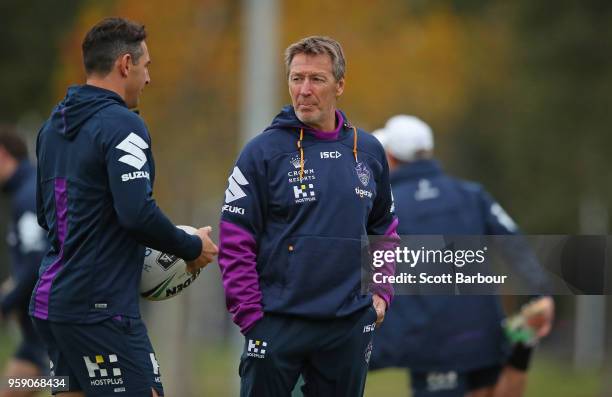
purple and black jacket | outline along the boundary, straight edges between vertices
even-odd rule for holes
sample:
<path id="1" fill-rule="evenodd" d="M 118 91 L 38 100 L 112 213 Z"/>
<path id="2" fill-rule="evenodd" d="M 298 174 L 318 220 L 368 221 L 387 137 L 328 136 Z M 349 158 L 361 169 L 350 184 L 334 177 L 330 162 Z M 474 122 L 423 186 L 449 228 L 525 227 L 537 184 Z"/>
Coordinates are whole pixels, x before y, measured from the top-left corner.
<path id="1" fill-rule="evenodd" d="M 383 148 L 375 138 L 361 130 L 352 127 L 340 111 L 336 112 L 337 130 L 330 132 L 313 131 L 299 121 L 292 107 L 286 106 L 274 120 L 271 126 L 248 143 L 239 156 L 230 175 L 220 222 L 220 250 L 219 259 L 228 310 L 232 313 L 234 321 L 245 334 L 266 312 L 316 319 L 345 317 L 372 304 L 371 294 L 361 294 L 361 268 L 362 238 L 368 235 L 396 236 L 397 220 L 394 215 L 388 167 Z M 394 291 L 389 285 L 375 285 L 370 292 L 379 294 L 389 305 Z M 390 263 L 383 271 L 389 274 L 395 271 Z"/>

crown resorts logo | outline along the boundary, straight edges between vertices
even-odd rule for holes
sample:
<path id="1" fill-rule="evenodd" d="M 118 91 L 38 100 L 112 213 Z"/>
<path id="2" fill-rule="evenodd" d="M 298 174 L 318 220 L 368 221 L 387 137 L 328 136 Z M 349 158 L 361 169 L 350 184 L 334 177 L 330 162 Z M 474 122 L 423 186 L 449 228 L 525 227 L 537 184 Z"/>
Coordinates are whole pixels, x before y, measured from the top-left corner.
<path id="1" fill-rule="evenodd" d="M 299 169 L 301 166 L 301 158 L 299 154 L 296 154 L 295 156 L 290 159 L 290 163 L 292 164 L 294 168 Z M 307 160 L 308 159 L 304 158 L 304 165 L 306 164 Z"/>
<path id="2" fill-rule="evenodd" d="M 290 158 L 289 161 L 293 168 L 287 173 L 289 183 L 300 183 L 312 181 L 316 179 L 314 169 L 312 168 L 304 168 L 302 173 L 301 170 L 301 159 L 299 154 L 297 154 Z M 304 166 L 307 162 L 307 159 L 304 157 Z"/>

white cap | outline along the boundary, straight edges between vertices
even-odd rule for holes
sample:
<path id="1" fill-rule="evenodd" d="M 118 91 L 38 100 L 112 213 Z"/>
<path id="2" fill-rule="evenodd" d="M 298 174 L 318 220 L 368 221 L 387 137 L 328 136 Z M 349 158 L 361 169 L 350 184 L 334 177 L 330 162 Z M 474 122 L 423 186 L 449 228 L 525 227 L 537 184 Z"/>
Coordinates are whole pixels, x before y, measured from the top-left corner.
<path id="1" fill-rule="evenodd" d="M 398 115 L 389 119 L 383 130 L 376 130 L 374 134 L 389 153 L 398 160 L 406 162 L 415 160 L 416 153 L 420 151 L 431 151 L 434 147 L 432 130 L 427 124 L 417 117 L 405 115 Z"/>
<path id="2" fill-rule="evenodd" d="M 384 128 L 380 128 L 382 129 L 377 129 L 373 131 L 372 130 L 372 135 L 377 138 L 385 150 L 386 150 L 387 138 L 387 134 L 386 136 Z"/>

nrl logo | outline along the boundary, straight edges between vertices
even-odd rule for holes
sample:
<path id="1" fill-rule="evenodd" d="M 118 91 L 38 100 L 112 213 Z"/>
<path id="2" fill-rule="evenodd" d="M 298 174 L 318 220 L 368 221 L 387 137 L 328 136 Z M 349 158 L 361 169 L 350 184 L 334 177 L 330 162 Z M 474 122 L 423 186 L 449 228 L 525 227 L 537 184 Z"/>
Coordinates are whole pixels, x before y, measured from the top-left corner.
<path id="1" fill-rule="evenodd" d="M 367 186 L 369 182 L 371 174 L 365 163 L 361 162 L 358 162 L 356 167 L 355 169 L 358 177 L 363 186 Z"/>
<path id="2" fill-rule="evenodd" d="M 177 256 L 171 255 L 164 253 L 160 253 L 160 254 L 157 259 L 157 263 L 165 270 L 167 270 L 178 261 L 179 258 Z"/>
<path id="3" fill-rule="evenodd" d="M 295 167 L 293 168 L 299 169 L 301 165 L 301 161 L 300 156 L 298 153 L 297 155 L 290 159 L 291 164 Z M 307 160 L 308 159 L 304 158 L 304 164 L 306 164 Z"/>

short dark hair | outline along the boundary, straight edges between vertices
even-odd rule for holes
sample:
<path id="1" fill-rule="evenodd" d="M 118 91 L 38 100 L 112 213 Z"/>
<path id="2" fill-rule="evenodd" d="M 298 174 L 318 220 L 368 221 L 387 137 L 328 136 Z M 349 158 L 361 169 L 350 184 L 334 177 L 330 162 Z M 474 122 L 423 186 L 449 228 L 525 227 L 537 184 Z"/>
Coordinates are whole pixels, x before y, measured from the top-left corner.
<path id="1" fill-rule="evenodd" d="M 82 44 L 83 59 L 86 73 L 88 75 L 95 73 L 105 76 L 111 71 L 114 63 L 117 58 L 127 53 L 131 54 L 133 64 L 136 64 L 143 53 L 140 44 L 146 37 L 146 33 L 144 25 L 122 18 L 116 17 L 111 17 L 104 19 L 96 24 L 86 35 Z"/>
<path id="2" fill-rule="evenodd" d="M 0 147 L 2 147 L 14 158 L 18 161 L 26 160 L 28 156 L 28 151 L 26 143 L 15 131 L 12 127 L 5 125 L 0 124 Z"/>

